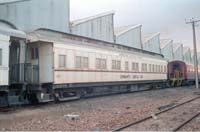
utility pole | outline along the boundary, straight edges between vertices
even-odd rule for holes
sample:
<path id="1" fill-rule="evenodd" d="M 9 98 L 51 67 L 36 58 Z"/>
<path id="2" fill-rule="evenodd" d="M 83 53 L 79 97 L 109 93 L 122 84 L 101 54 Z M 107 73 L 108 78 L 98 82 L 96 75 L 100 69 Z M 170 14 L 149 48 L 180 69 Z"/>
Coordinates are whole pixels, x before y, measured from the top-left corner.
<path id="1" fill-rule="evenodd" d="M 195 29 L 196 23 L 200 22 L 200 20 L 194 20 L 194 18 L 190 19 L 190 21 L 186 21 L 186 24 L 192 24 L 193 34 L 193 39 L 194 53 L 194 61 L 195 73 L 196 87 L 198 89 L 199 89 L 199 85 L 198 70 L 198 66 L 197 51 L 196 38 L 196 34 Z"/>

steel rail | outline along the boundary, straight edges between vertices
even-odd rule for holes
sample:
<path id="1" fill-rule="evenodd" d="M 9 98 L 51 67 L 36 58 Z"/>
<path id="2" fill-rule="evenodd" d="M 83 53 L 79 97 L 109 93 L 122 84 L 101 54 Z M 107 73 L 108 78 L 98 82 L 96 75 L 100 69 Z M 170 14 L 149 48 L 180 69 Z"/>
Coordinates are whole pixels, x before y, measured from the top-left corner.
<path id="1" fill-rule="evenodd" d="M 200 112 L 199 112 L 193 116 L 188 120 L 184 122 L 173 130 L 171 131 L 175 132 L 178 131 L 190 122 L 194 119 L 198 117 L 199 115 L 200 117 Z"/>
<path id="2" fill-rule="evenodd" d="M 146 117 L 135 122 L 133 122 L 129 124 L 123 126 L 112 131 L 121 131 L 127 128 L 141 123 L 147 120 L 149 120 L 153 118 L 152 115 L 147 117 Z M 196 97 L 187 101 L 184 102 L 171 107 L 167 109 L 161 111 L 154 114 L 156 116 L 169 111 L 181 106 L 196 100 L 200 98 L 200 96 Z"/>

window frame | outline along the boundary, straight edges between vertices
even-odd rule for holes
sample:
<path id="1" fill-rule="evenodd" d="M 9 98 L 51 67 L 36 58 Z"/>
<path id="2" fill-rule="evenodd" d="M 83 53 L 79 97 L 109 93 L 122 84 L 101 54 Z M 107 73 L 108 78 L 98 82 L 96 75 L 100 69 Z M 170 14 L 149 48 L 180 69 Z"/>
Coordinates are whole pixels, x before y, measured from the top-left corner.
<path id="1" fill-rule="evenodd" d="M 129 62 L 127 61 L 125 61 L 125 70 L 128 71 L 129 71 Z"/>
<path id="2" fill-rule="evenodd" d="M 105 59 L 100 58 L 96 58 L 95 62 L 96 64 L 96 69 L 99 70 L 106 70 L 107 68 L 107 60 Z"/>
<path id="3" fill-rule="evenodd" d="M 121 61 L 119 60 L 112 60 L 112 70 L 121 70 Z"/>
<path id="4" fill-rule="evenodd" d="M 89 57 L 77 56 L 75 58 L 75 68 L 78 69 L 89 69 Z"/>
<path id="5" fill-rule="evenodd" d="M 59 65 L 58 63 L 59 67 L 60 68 L 66 68 L 67 64 L 66 66 L 67 59 L 66 61 L 67 57 L 67 56 L 63 54 L 61 54 L 57 57 L 60 57 L 58 59 L 59 61 Z M 61 59 L 62 56 L 64 58 Z M 63 62 L 60 61 L 62 60 Z M 62 63 L 62 65 L 60 64 Z"/>

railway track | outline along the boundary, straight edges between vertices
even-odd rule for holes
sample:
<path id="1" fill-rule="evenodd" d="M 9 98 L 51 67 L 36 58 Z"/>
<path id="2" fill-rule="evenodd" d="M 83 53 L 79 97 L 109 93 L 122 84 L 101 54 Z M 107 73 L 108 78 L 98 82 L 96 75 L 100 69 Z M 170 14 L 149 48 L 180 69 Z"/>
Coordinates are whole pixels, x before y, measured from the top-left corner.
<path id="1" fill-rule="evenodd" d="M 0 113 L 7 113 L 12 112 L 26 108 L 38 108 L 43 107 L 48 105 L 59 104 L 60 104 L 73 101 L 77 101 L 80 99 L 74 99 L 76 100 L 71 100 L 56 102 L 57 103 L 53 102 L 49 102 L 36 104 L 27 104 L 14 106 L 10 106 L 0 107 Z M 106 96 L 116 95 L 125 94 L 130 94 L 135 93 L 146 92 L 151 91 L 162 90 L 164 89 L 143 89 L 145 90 L 141 90 L 132 92 L 119 93 L 111 94 L 100 95 L 89 97 L 91 96 L 82 98 L 83 99 L 88 99 L 101 97 Z M 173 89 L 171 88 L 163 88 L 166 89 Z"/>
<path id="2" fill-rule="evenodd" d="M 182 128 L 193 120 L 199 116 L 200 116 L 200 112 L 199 112 L 193 116 L 186 121 L 181 124 L 172 131 L 175 132 L 181 130 L 181 128 Z"/>
<path id="3" fill-rule="evenodd" d="M 74 99 L 76 100 L 61 101 L 56 103 L 54 102 L 50 102 L 35 104 L 28 104 L 13 106 L 0 107 L 0 113 L 4 113 L 15 112 L 15 111 L 27 108 L 31 108 L 31 109 L 35 108 L 39 108 L 44 107 L 48 105 L 60 104 L 73 101 L 77 101 L 80 99 Z M 151 91 L 162 90 L 164 89 L 144 89 L 146 90 L 142 90 L 131 92 L 121 93 L 111 94 L 101 95 L 90 97 L 86 97 L 82 99 L 84 99 L 99 98 L 97 97 L 109 96 L 114 95 L 127 94 L 138 93 Z M 166 89 L 172 89 L 175 87 L 171 88 L 172 87 L 168 88 L 163 88 Z M 184 88 L 187 86 L 182 86 L 184 87 L 180 87 L 180 88 Z"/>
<path id="4" fill-rule="evenodd" d="M 173 106 L 165 109 L 154 114 L 141 119 L 137 121 L 135 121 L 125 125 L 113 130 L 114 131 L 120 131 L 125 130 L 132 127 L 143 123 L 144 122 L 148 121 L 152 119 L 156 116 L 166 113 L 174 109 L 190 103 L 198 99 L 200 99 L 200 96 L 198 96 L 196 97 L 191 99 L 179 104 Z M 200 112 L 199 112 L 193 116 L 186 121 L 181 124 L 174 129 L 173 130 L 173 131 L 177 131 L 181 129 L 184 126 L 194 119 L 200 115 Z"/>

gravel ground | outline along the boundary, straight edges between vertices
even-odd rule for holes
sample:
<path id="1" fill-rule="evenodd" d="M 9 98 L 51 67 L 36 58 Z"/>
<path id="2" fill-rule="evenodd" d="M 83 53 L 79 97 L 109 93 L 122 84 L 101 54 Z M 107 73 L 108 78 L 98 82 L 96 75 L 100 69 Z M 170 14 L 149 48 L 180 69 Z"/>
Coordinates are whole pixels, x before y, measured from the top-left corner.
<path id="1" fill-rule="evenodd" d="M 182 102 L 190 99 L 198 95 L 193 94 L 198 90 L 191 88 L 176 88 L 172 89 L 168 89 L 153 91 L 144 92 L 127 94 L 102 97 L 95 98 L 76 101 L 59 104 L 55 104 L 33 108 L 27 108 L 19 110 L 14 112 L 8 113 L 0 113 L 0 130 L 17 130 L 26 131 L 30 130 L 35 131 L 42 131 L 46 130 L 50 131 L 54 130 L 59 131 L 63 131 L 67 130 L 72 131 L 78 131 L 82 130 L 86 131 L 89 130 L 95 131 L 102 130 L 112 130 L 126 124 L 137 120 L 147 116 L 152 113 L 158 111 L 158 107 L 162 106 L 176 102 Z M 77 119 L 72 119 L 66 118 L 63 116 L 68 114 L 73 114 L 81 116 Z"/>
<path id="2" fill-rule="evenodd" d="M 199 126 L 200 122 L 200 116 L 199 116 L 193 120 L 182 128 L 181 127 L 181 131 L 200 131 L 200 124 Z M 198 125 L 197 126 L 197 124 L 198 124 Z"/>
<path id="3" fill-rule="evenodd" d="M 127 129 L 124 130 L 126 131 L 145 131 L 149 130 L 154 131 L 172 131 L 180 125 L 189 119 L 197 113 L 200 109 L 200 99 L 198 99 L 194 101 L 176 108 L 160 115 L 156 116 L 152 119 L 146 121 L 131 127 Z"/>

